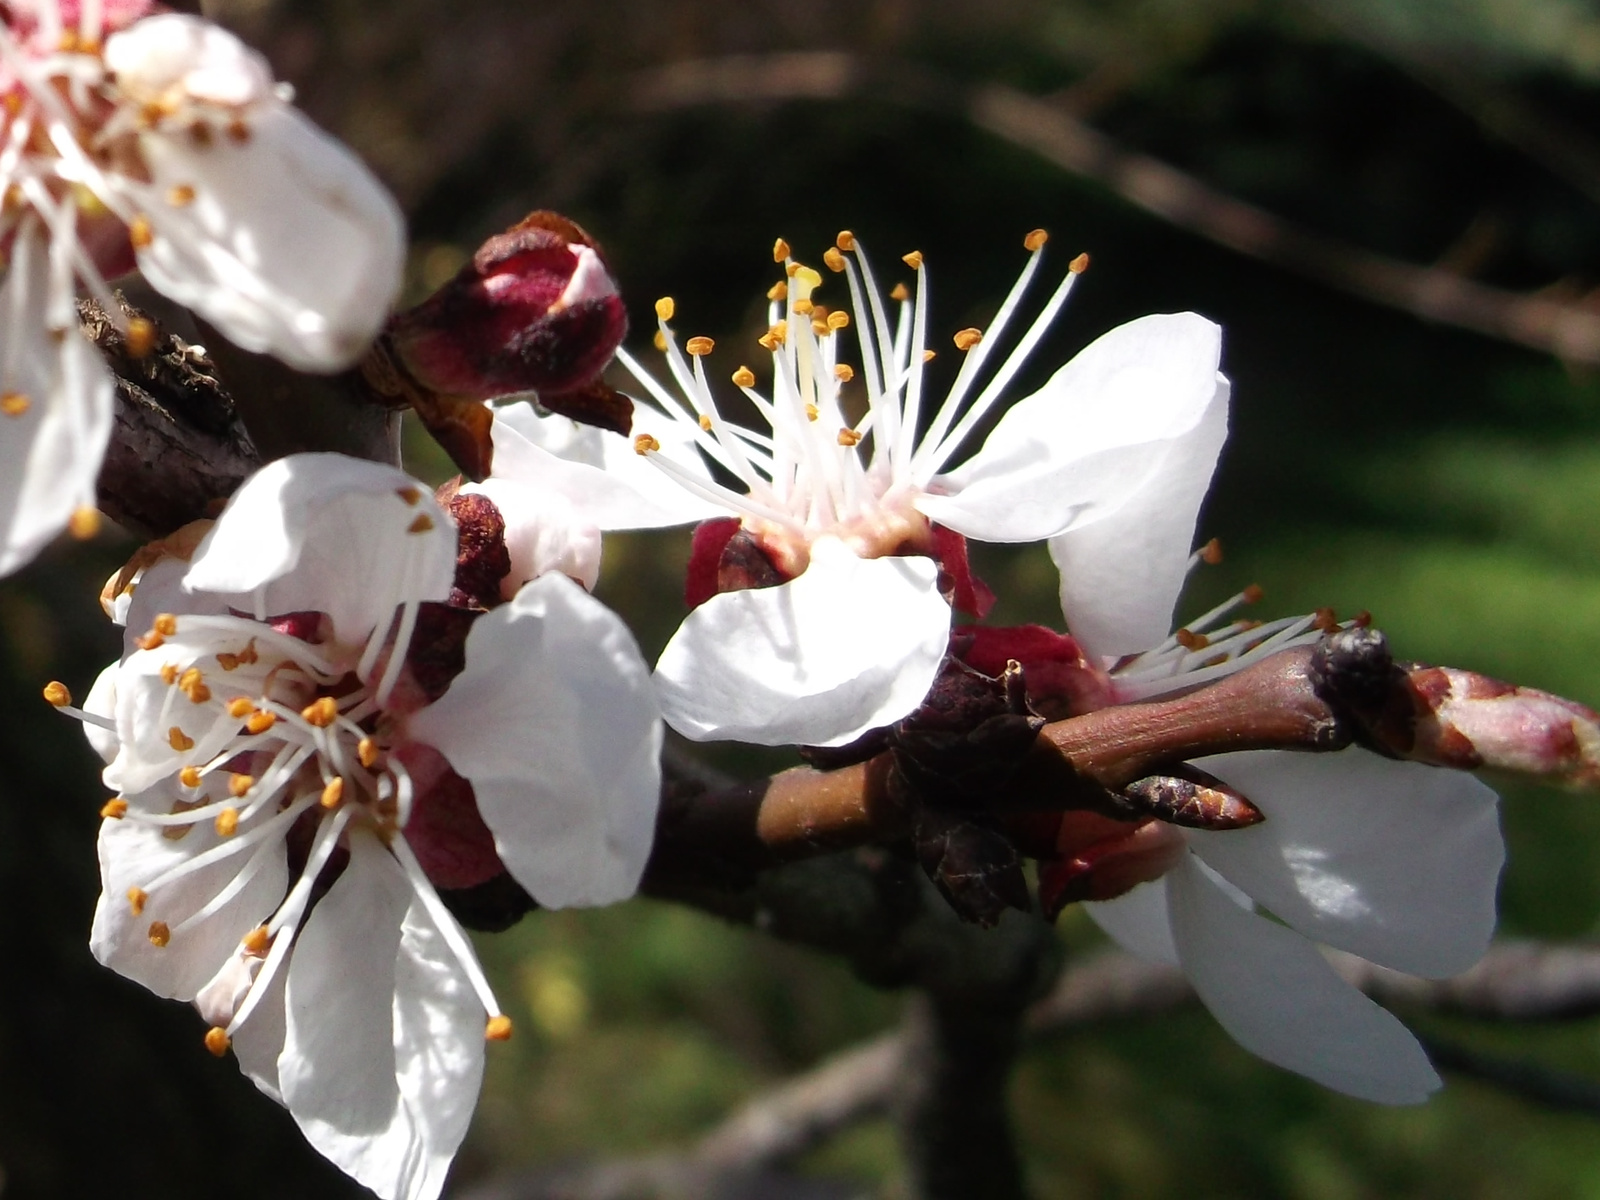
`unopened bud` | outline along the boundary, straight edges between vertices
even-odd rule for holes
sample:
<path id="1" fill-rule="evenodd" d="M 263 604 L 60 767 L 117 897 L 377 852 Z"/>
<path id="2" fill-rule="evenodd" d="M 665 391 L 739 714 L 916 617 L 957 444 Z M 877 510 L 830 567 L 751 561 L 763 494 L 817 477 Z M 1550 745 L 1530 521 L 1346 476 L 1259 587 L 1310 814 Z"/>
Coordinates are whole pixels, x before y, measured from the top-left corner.
<path id="1" fill-rule="evenodd" d="M 1455 668 L 1429 667 L 1409 672 L 1410 689 L 1423 709 L 1414 726 L 1414 742 L 1405 758 L 1464 769 L 1485 767 L 1544 777 L 1578 787 L 1600 787 L 1600 714 L 1578 703 L 1534 689 L 1521 687 Z"/>

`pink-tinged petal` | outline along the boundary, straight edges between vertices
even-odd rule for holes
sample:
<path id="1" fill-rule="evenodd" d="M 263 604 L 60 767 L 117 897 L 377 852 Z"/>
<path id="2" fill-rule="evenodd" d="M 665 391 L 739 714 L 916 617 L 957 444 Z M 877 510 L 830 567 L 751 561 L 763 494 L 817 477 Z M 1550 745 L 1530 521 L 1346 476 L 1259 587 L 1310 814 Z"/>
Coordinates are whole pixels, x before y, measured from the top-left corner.
<path id="1" fill-rule="evenodd" d="M 1227 833 L 1190 832 L 1191 846 L 1205 862 L 1299 932 L 1398 970 L 1436 978 L 1467 971 L 1484 953 L 1494 929 L 1496 885 L 1504 857 L 1495 792 L 1468 774 L 1414 763 L 1397 762 L 1355 747 L 1337 753 L 1243 752 L 1200 759 L 1196 764 L 1240 790 L 1267 815 L 1262 824 Z"/>
<path id="2" fill-rule="evenodd" d="M 437 748 L 472 785 L 482 817 L 495 836 L 496 852 L 514 877 L 545 907 L 612 903 L 634 893 L 651 845 L 659 794 L 660 714 L 646 667 L 630 633 L 615 615 L 563 576 L 549 574 L 526 585 L 513 600 L 476 620 L 466 643 L 466 666 L 443 697 L 410 718 L 408 736 Z"/>
<path id="3" fill-rule="evenodd" d="M 1173 613 L 1186 580 L 1199 510 L 1227 435 L 1229 383 L 1218 374 L 1214 395 L 1197 424 L 1168 442 L 1147 482 L 1102 519 L 1081 524 L 1049 540 L 1049 551 L 1060 572 L 1060 598 L 1070 631 L 1091 654 L 1109 657 L 1142 651 L 1160 643 L 1172 627 Z"/>
<path id="4" fill-rule="evenodd" d="M 726 511 L 694 496 L 633 450 L 631 439 L 559 416 L 539 416 L 527 402 L 520 402 L 495 408 L 493 478 L 563 497 L 583 519 L 603 531 L 655 528 L 686 524 Z M 657 434 L 661 454 L 698 477 L 710 479 L 703 460 L 692 444 L 669 429 L 667 438 Z M 648 423 L 656 411 L 635 403 L 635 424 Z"/>
<path id="5" fill-rule="evenodd" d="M 916 507 L 929 518 L 967 536 L 994 543 L 1043 540 L 1111 514 L 1152 479 L 1173 441 L 1200 423 L 1215 397 L 1221 328 L 1202 317 L 1189 313 L 1144 317 L 1107 332 L 1065 365 L 1036 393 L 1013 405 L 970 461 L 941 481 L 949 494 L 920 496 Z"/>
<path id="6" fill-rule="evenodd" d="M 137 135 L 149 182 L 113 177 L 125 200 L 148 221 L 150 239 L 137 249 L 140 269 L 157 290 L 209 319 L 231 340 L 248 350 L 271 353 L 299 370 L 332 372 L 354 364 L 380 329 L 399 286 L 405 251 L 404 221 L 393 198 L 353 153 L 275 95 L 265 63 L 225 31 L 196 17 L 168 13 L 139 23 L 107 42 L 106 57 L 129 96 L 200 101 L 194 120 L 216 113 L 205 138 L 195 136 L 191 119 L 158 122 Z"/>
<path id="7" fill-rule="evenodd" d="M 375 837 L 360 833 L 351 837 L 348 865 L 306 918 L 290 957 L 285 995 L 286 1031 L 277 1071 L 284 1102 L 311 1145 L 347 1173 L 385 1198 L 399 1197 L 409 1167 L 425 1158 L 425 1144 L 402 1100 L 397 1074 L 395 1004 L 402 925 L 414 895 L 401 867 Z"/>
<path id="8" fill-rule="evenodd" d="M 128 889 L 143 888 L 163 872 L 191 860 L 223 841 L 208 821 L 189 826 L 181 838 L 166 837 L 162 828 L 129 817 L 103 821 L 98 839 L 102 887 L 91 930 L 91 950 L 98 961 L 160 995 L 183 1000 L 193 999 L 236 950 L 242 938 L 270 915 L 283 897 L 287 880 L 286 856 L 281 838 L 201 868 L 150 891 L 138 916 L 133 912 Z M 177 931 L 179 925 L 223 892 L 258 854 L 262 857 L 247 884 L 215 912 L 187 930 Z M 159 920 L 173 931 L 166 946 L 157 946 L 148 938 L 152 924 Z M 152 807 L 159 797 L 133 797 L 131 805 L 165 812 L 165 806 Z M 241 836 L 258 822 L 239 826 Z"/>
<path id="9" fill-rule="evenodd" d="M 0 393 L 7 406 L 0 414 L 0 575 L 9 574 L 29 561 L 66 526 L 76 509 L 93 503 L 96 479 L 113 424 L 113 379 L 98 353 L 77 330 L 75 310 L 66 313 L 74 327 L 52 333 L 48 253 L 42 235 L 31 228 L 19 234 L 12 248 L 11 265 L 0 291 L 0 345 L 10 373 L 0 380 Z"/>
<path id="10" fill-rule="evenodd" d="M 339 641 L 354 645 L 391 620 L 396 606 L 406 600 L 445 600 L 449 595 L 455 571 L 456 536 L 453 523 L 423 487 L 396 468 L 333 453 L 297 454 L 266 465 L 242 485 L 197 550 L 184 581 L 185 589 L 234 597 L 237 608 L 255 610 L 257 589 L 266 616 L 306 610 L 328 613 Z"/>
<path id="11" fill-rule="evenodd" d="M 1242 908 L 1209 880 L 1196 862 L 1181 863 L 1168 877 L 1168 900 L 1173 937 L 1183 969 L 1212 1015 L 1241 1046 L 1265 1059 L 1349 1095 L 1385 1104 L 1419 1104 L 1442 1084 L 1419 1044 L 1397 1019 L 1340 978 L 1311 942 L 1297 933 Z"/>
<path id="12" fill-rule="evenodd" d="M 950 609 L 937 590 L 937 565 L 923 557 L 858 558 L 836 539 L 824 538 L 813 544 L 810 563 L 798 577 L 779 586 L 718 594 L 689 614 L 661 656 L 655 678 L 667 723 L 693 740 L 738 740 L 768 745 L 839 745 L 906 715 L 922 701 L 937 672 L 948 641 Z"/>
<path id="13" fill-rule="evenodd" d="M 1171 934 L 1165 879 L 1139 885 L 1122 896 L 1108 901 L 1086 903 L 1083 907 L 1088 916 L 1121 947 L 1142 958 L 1171 965 L 1178 965 L 1178 954 Z"/>

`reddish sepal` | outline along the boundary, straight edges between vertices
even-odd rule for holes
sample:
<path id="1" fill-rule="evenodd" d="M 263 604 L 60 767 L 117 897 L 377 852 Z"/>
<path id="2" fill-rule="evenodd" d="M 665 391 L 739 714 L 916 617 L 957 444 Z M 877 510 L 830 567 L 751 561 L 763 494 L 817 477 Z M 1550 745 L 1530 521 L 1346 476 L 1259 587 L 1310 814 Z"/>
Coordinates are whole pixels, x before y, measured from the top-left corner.
<path id="1" fill-rule="evenodd" d="M 996 594 L 971 571 L 965 536 L 934 523 L 931 527 L 933 543 L 933 555 L 940 568 L 938 586 L 954 608 L 979 620 L 983 619 L 993 607 Z M 985 671 L 986 674 L 999 675 L 1000 671 Z"/>

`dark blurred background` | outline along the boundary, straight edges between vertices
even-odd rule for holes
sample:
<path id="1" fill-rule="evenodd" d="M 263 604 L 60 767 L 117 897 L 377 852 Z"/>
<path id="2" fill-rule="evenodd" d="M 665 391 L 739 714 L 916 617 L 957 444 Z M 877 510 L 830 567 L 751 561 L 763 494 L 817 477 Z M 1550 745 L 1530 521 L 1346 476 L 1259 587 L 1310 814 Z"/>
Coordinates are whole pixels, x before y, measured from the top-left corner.
<path id="1" fill-rule="evenodd" d="M 1473 667 L 1600 705 L 1600 381 L 1590 352 L 1546 353 L 1552 305 L 1588 329 L 1600 256 L 1600 5 L 1588 0 L 850 0 L 539 0 L 221 0 L 206 10 L 262 47 L 314 117 L 359 149 L 395 189 L 413 220 L 412 300 L 449 276 L 481 239 L 536 207 L 561 208 L 602 240 L 634 314 L 634 348 L 647 354 L 653 299 L 676 296 L 680 331 L 716 335 L 724 376 L 755 351 L 775 235 L 815 262 L 840 227 L 854 230 L 885 273 L 907 249 L 928 255 L 937 336 L 987 321 L 1023 260 L 1022 234 L 1048 227 L 1055 272 L 1080 248 L 1094 263 L 1031 369 L 1035 383 L 1099 332 L 1144 312 L 1194 309 L 1224 324 L 1235 426 L 1201 532 L 1222 537 L 1227 560 L 1198 577 L 1186 613 L 1252 581 L 1266 586 L 1263 615 L 1369 608 L 1403 655 Z M 201 1046 L 199 1019 L 96 967 L 84 944 L 95 897 L 96 763 L 73 726 L 37 698 L 49 677 L 84 691 L 118 645 L 94 597 L 133 544 L 108 533 L 90 547 L 63 545 L 0 587 L 0 894 L 8 952 L 0 972 L 0 1196 L 335 1197 L 359 1192 L 302 1147 L 292 1122 Z M 539 914 L 479 945 L 520 1036 L 494 1052 L 477 1120 L 456 1168 L 461 1187 L 537 1165 L 671 1149 L 765 1086 L 894 1023 L 899 1004 L 826 959 L 663 903 L 636 901 L 604 912 Z M 1600 1194 L 1600 1126 L 1463 1080 L 1420 1109 L 1388 1110 L 1344 1099 L 1255 1061 L 1197 1011 L 1074 1031 L 1029 1049 L 1012 1095 L 1037 1196 L 1565 1197 Z M 1507 786 L 1503 930 L 1519 936 L 1588 938 L 1600 913 L 1600 804 L 1579 795 Z M 600 594 L 627 614 L 652 655 L 677 623 L 683 536 L 611 541 Z M 1419 1014 L 1412 1024 L 1431 1035 L 1600 1077 L 1600 1030 L 1592 1022 L 1498 1028 Z M 839 1137 L 802 1164 L 878 1197 L 904 1193 L 891 1130 L 875 1121 Z M 1055 620 L 1054 572 L 1042 550 L 980 552 L 979 567 L 1003 598 L 995 620 Z M 1485 286 L 1479 324 L 1514 329 L 1510 340 L 1419 317 L 1416 291 L 1383 287 L 1383 263 Z M 1033 101 L 1031 132 L 1092 127 L 1115 141 L 1087 159 L 1040 154 L 1040 137 L 999 136 L 981 98 Z M 1323 238 L 1309 260 L 1271 219 L 1243 254 L 1210 238 L 1232 199 Z M 1141 208 L 1131 154 L 1176 168 L 1201 189 Z M 1069 911 L 1060 934 L 1076 948 L 1099 944 L 1086 919 Z M 438 478 L 444 464 L 417 441 L 412 469 Z"/>

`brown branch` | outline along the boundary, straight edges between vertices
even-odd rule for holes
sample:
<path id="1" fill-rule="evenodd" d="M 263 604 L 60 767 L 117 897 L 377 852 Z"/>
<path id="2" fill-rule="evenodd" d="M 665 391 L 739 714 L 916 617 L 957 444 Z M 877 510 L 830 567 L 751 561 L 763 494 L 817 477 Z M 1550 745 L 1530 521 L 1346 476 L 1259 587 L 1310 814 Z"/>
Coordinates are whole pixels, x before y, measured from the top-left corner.
<path id="1" fill-rule="evenodd" d="M 634 111 L 649 112 L 703 105 L 842 99 L 866 95 L 907 107 L 953 114 L 1078 176 L 1103 185 L 1133 205 L 1173 225 L 1258 260 L 1290 270 L 1374 303 L 1586 364 L 1600 363 L 1600 314 L 1542 296 L 1517 293 L 1476 283 L 1453 271 L 1400 261 L 1308 230 L 1221 191 L 1153 157 L 1127 149 L 1059 107 L 999 84 L 968 88 L 910 64 L 874 62 L 838 51 L 737 56 L 679 62 L 640 75 L 624 94 Z"/>

